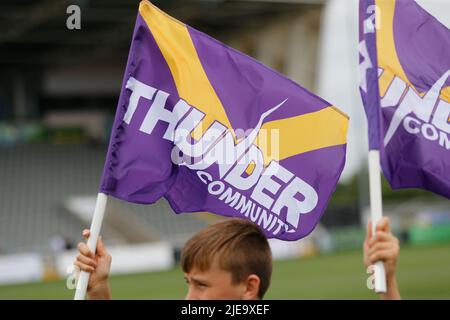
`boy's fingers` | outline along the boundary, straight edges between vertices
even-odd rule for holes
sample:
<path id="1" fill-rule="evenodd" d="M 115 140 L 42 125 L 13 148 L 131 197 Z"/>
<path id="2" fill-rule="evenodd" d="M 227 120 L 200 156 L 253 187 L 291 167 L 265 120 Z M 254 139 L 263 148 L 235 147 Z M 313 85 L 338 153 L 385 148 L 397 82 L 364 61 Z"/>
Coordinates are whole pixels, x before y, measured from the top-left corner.
<path id="1" fill-rule="evenodd" d="M 376 252 L 369 256 L 369 260 L 370 260 L 372 264 L 377 262 L 378 261 L 386 261 L 394 257 L 394 252 L 391 250 L 387 249 L 385 250 L 380 250 Z"/>
<path id="2" fill-rule="evenodd" d="M 373 246 L 376 243 L 381 242 L 385 242 L 389 241 L 393 239 L 393 236 L 390 234 L 382 231 L 378 231 L 378 233 L 377 231 L 374 237 L 372 237 L 369 241 L 369 246 Z"/>
<path id="3" fill-rule="evenodd" d="M 369 220 L 366 227 L 366 240 L 369 241 L 369 240 L 372 236 L 372 222 L 370 218 Z"/>
<path id="4" fill-rule="evenodd" d="M 94 254 L 89 250 L 88 246 L 84 243 L 80 242 L 78 245 L 78 249 L 81 254 L 88 257 L 93 258 L 94 258 Z"/>
<path id="5" fill-rule="evenodd" d="M 379 251 L 382 251 L 392 249 L 392 247 L 393 247 L 391 243 L 382 242 L 378 242 L 380 243 L 377 243 L 373 246 L 371 248 L 370 247 L 368 252 L 369 256 L 374 254 L 375 253 Z"/>
<path id="6" fill-rule="evenodd" d="M 389 218 L 385 217 L 382 217 L 378 223 L 377 223 L 376 227 L 376 231 L 384 231 L 389 233 L 391 232 L 390 227 L 390 223 Z"/>
<path id="7" fill-rule="evenodd" d="M 90 234 L 90 230 L 88 229 L 84 229 L 82 233 L 83 237 L 87 240 L 89 238 Z"/>
<path id="8" fill-rule="evenodd" d="M 96 270 L 92 267 L 88 265 L 82 263 L 78 261 L 77 261 L 73 264 L 76 266 L 81 270 L 87 272 L 89 272 L 90 273 L 95 271 Z"/>
<path id="9" fill-rule="evenodd" d="M 80 255 L 77 256 L 77 261 L 86 265 L 92 266 L 92 267 L 96 268 L 97 266 L 97 264 L 94 259 L 92 259 L 80 254 Z"/>

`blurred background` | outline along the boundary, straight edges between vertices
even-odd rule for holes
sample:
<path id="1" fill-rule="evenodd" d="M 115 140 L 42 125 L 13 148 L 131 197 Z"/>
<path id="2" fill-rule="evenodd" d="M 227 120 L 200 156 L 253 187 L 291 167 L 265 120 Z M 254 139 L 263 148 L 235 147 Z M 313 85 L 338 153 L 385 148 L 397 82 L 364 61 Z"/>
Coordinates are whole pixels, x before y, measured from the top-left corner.
<path id="1" fill-rule="evenodd" d="M 0 299 L 70 299 L 75 292 L 66 287 L 67 271 L 75 256 L 74 250 L 84 228 L 89 227 L 136 16 L 139 0 L 1 0 L 0 8 Z M 276 299 L 369 299 L 377 296 L 366 288 L 367 274 L 362 262 L 361 250 L 369 210 L 366 123 L 358 89 L 357 12 L 358 0 L 160 0 L 154 4 L 180 20 L 259 60 L 334 104 L 350 115 L 347 164 L 339 185 L 320 224 L 310 236 L 298 242 L 271 241 L 275 261 L 273 282 L 266 297 Z M 110 198 L 102 230 L 104 240 L 113 257 L 112 284 L 114 298 L 183 298 L 186 289 L 178 264 L 180 250 L 190 235 L 222 218 L 208 213 L 175 215 L 164 199 L 150 206 L 135 205 Z M 450 299 L 450 206 L 448 200 L 425 191 L 415 190 L 392 191 L 383 180 L 384 214 L 390 217 L 394 231 L 402 243 L 399 271 L 400 289 L 404 298 L 429 299 Z M 450 2 L 446 0 L 419 0 L 420 4 L 449 28 L 450 22 Z M 81 20 L 72 20 L 77 11 Z"/>

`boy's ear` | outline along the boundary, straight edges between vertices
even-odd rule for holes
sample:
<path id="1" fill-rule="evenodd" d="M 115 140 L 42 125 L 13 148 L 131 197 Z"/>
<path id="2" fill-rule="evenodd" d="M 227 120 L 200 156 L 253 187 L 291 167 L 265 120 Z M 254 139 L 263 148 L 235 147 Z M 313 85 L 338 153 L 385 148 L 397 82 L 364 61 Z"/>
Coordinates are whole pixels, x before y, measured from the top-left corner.
<path id="1" fill-rule="evenodd" d="M 244 300 L 258 300 L 259 298 L 258 294 L 259 292 L 260 284 L 261 280 L 260 279 L 257 275 L 253 274 L 250 274 L 245 281 L 246 283 L 246 288 L 243 297 Z"/>

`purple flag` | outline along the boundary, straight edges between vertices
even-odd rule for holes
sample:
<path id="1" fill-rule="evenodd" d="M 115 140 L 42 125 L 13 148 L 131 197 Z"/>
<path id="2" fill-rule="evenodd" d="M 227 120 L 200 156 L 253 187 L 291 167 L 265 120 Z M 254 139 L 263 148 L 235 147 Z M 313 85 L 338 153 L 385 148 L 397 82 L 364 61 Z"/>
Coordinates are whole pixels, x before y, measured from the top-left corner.
<path id="1" fill-rule="evenodd" d="M 384 174 L 393 189 L 410 188 L 422 188 L 450 198 L 450 30 L 412 0 L 360 0 L 360 59 L 361 81 L 360 89 L 369 125 L 369 149 L 380 149 L 381 164 Z"/>
<path id="2" fill-rule="evenodd" d="M 248 219 L 258 224 L 267 236 L 287 240 L 296 240 L 309 234 L 318 222 L 337 183 L 345 162 L 346 138 L 348 119 L 342 112 L 300 86 L 249 57 L 172 18 L 147 1 L 142 1 L 140 5 L 102 179 L 100 192 L 134 203 L 151 204 L 164 196 L 176 213 L 207 211 L 225 216 Z"/>

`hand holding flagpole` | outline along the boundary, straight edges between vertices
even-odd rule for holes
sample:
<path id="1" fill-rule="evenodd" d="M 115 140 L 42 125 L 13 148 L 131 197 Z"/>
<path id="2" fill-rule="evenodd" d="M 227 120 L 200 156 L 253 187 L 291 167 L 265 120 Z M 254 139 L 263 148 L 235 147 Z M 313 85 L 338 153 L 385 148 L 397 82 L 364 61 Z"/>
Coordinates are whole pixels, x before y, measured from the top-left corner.
<path id="1" fill-rule="evenodd" d="M 95 255 L 97 241 L 100 231 L 106 207 L 107 201 L 107 195 L 102 193 L 98 193 L 96 204 L 92 221 L 90 229 L 90 237 L 88 238 L 87 245 L 90 251 L 92 251 Z M 84 300 L 86 293 L 90 275 L 90 273 L 83 271 L 81 271 L 77 284 L 74 300 Z"/>

